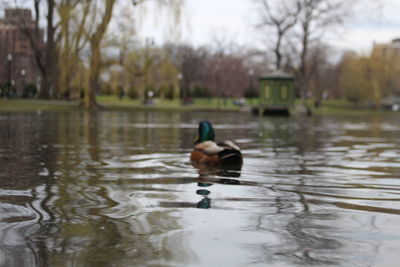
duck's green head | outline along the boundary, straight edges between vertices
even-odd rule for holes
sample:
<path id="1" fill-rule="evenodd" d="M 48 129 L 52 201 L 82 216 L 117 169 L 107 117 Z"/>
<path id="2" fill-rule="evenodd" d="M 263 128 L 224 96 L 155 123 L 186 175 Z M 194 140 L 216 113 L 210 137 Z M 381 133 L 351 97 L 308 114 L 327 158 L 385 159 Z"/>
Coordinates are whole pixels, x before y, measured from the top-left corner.
<path id="1" fill-rule="evenodd" d="M 204 120 L 199 123 L 199 130 L 198 135 L 195 141 L 196 144 L 199 143 L 206 141 L 214 141 L 215 139 L 215 135 L 214 130 L 211 123 L 208 121 Z"/>

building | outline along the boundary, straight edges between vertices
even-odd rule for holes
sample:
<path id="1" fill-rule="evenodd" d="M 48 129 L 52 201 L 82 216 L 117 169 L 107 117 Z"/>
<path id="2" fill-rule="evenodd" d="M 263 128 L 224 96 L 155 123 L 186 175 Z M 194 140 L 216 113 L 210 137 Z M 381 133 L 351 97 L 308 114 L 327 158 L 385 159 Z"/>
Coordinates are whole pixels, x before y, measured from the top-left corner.
<path id="1" fill-rule="evenodd" d="M 372 57 L 376 57 L 386 59 L 400 59 L 400 38 L 395 38 L 397 39 L 393 39 L 391 43 L 383 44 L 382 42 L 381 44 L 375 43 L 373 45 L 372 53 Z"/>
<path id="2" fill-rule="evenodd" d="M 386 95 L 391 95 L 400 98 L 400 38 L 395 38 L 397 39 L 393 39 L 391 43 L 383 44 L 378 44 L 374 43 L 371 55 L 371 57 L 374 61 L 379 67 L 382 73 L 380 76 L 384 81 L 381 89 L 385 92 Z"/>
<path id="3" fill-rule="evenodd" d="M 44 44 L 43 37 L 43 31 L 36 26 L 36 22 L 32 18 L 31 10 L 27 9 L 5 9 L 5 17 L 0 20 L 0 85 L 3 89 L 1 95 L 4 95 L 5 93 L 19 96 L 23 95 L 25 86 L 29 84 L 36 84 L 39 78 L 39 72 L 35 58 L 35 50 L 33 49 L 32 42 L 37 49 L 42 50 Z"/>
<path id="4" fill-rule="evenodd" d="M 289 109 L 294 103 L 295 99 L 294 76 L 280 71 L 278 71 L 271 74 L 259 77 L 259 109 L 257 113 L 265 115 L 289 115 Z"/>

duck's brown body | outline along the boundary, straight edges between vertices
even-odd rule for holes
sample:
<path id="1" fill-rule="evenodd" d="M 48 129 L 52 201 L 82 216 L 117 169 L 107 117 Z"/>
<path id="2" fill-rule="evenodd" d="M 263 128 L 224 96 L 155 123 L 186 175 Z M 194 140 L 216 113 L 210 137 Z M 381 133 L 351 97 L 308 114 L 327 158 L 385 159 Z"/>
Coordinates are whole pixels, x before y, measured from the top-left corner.
<path id="1" fill-rule="evenodd" d="M 205 141 L 195 145 L 194 149 L 191 153 L 190 158 L 191 162 L 195 164 L 195 165 L 210 166 L 240 166 L 242 165 L 242 156 L 239 148 L 231 141 L 227 141 L 219 143 L 215 143 L 214 141 Z"/>
<path id="2" fill-rule="evenodd" d="M 201 165 L 208 165 L 217 166 L 221 164 L 221 161 L 218 155 L 207 155 L 204 153 L 200 151 L 192 151 L 190 157 L 191 162 Z"/>

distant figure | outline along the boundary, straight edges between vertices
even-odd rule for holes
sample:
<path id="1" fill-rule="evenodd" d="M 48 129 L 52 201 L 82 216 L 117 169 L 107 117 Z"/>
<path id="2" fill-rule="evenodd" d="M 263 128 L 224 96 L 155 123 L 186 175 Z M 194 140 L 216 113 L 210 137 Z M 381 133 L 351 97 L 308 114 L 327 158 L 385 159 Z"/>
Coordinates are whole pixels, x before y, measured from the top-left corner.
<path id="1" fill-rule="evenodd" d="M 124 91 L 121 89 L 119 93 L 119 100 L 122 100 L 124 96 Z"/>
<path id="2" fill-rule="evenodd" d="M 241 168 L 243 161 L 241 152 L 238 146 L 237 146 L 231 141 L 225 141 L 217 143 L 215 141 L 215 134 L 212 125 L 209 121 L 201 121 L 199 124 L 198 136 L 195 142 L 195 146 L 190 156 L 190 160 L 195 167 L 202 167 L 206 166 L 217 167 L 232 167 L 236 169 Z"/>

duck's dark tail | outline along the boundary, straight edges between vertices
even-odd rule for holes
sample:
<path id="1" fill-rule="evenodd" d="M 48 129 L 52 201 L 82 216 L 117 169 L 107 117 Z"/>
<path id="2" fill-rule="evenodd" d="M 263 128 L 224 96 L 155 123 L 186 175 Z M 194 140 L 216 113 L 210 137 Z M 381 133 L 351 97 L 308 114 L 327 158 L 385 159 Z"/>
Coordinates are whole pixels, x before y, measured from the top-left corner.
<path id="1" fill-rule="evenodd" d="M 224 165 L 237 166 L 241 166 L 243 162 L 242 155 L 240 151 L 235 149 L 225 149 L 218 153 L 218 154 L 221 160 L 221 163 Z"/>

